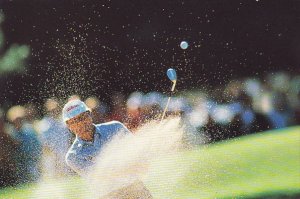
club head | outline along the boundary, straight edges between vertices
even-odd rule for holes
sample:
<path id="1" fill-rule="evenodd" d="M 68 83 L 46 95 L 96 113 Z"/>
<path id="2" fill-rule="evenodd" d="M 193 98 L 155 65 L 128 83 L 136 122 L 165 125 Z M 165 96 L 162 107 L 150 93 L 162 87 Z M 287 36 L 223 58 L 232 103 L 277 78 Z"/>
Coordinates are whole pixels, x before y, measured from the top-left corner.
<path id="1" fill-rule="evenodd" d="M 171 68 L 167 70 L 167 74 L 168 78 L 172 81 L 176 81 L 177 79 L 177 75 L 175 70 Z"/>

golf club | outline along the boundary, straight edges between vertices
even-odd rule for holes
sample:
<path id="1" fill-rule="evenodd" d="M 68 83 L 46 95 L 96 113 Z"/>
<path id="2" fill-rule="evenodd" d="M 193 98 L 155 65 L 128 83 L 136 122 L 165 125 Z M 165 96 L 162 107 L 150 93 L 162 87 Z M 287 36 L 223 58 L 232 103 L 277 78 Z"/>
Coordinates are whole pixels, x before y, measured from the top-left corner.
<path id="1" fill-rule="evenodd" d="M 161 122 L 164 118 L 169 105 L 170 101 L 175 89 L 177 79 L 177 75 L 175 70 L 171 68 L 170 67 L 167 71 L 167 75 L 169 79 L 173 82 L 171 90 L 171 93 L 169 97 L 168 96 L 168 100 L 165 108 L 162 115 L 161 120 Z"/>

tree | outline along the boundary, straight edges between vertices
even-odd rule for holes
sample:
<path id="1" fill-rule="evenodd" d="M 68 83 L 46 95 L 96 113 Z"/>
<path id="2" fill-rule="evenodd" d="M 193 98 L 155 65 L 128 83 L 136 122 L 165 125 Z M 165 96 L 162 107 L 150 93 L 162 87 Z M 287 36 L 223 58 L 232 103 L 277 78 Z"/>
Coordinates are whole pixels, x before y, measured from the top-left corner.
<path id="1" fill-rule="evenodd" d="M 30 53 L 30 49 L 29 46 L 25 45 L 12 44 L 11 46 L 7 48 L 7 50 L 0 55 L 0 76 L 5 75 L 12 72 L 21 72 L 25 70 L 25 62 L 27 58 L 28 58 Z M 4 35 L 0 27 L 0 51 L 2 51 L 4 47 L 4 39 L 5 41 Z M 4 20 L 4 15 L 0 10 L 0 25 Z"/>

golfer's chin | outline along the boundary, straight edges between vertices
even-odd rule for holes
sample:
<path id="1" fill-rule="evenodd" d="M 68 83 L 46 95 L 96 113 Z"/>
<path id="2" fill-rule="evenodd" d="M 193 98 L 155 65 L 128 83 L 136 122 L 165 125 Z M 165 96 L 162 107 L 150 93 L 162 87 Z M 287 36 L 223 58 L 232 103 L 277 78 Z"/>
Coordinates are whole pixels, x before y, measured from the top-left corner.
<path id="1" fill-rule="evenodd" d="M 70 128 L 70 131 L 77 135 L 82 135 L 86 134 L 87 130 L 88 129 L 84 127 L 80 128 L 76 127 L 77 128 L 72 128 L 74 129 Z"/>

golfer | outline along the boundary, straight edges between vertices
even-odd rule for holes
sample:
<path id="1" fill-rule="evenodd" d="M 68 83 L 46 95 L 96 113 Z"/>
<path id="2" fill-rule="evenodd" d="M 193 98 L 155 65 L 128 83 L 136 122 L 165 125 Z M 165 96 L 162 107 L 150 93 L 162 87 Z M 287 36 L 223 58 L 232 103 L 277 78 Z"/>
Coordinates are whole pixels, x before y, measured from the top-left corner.
<path id="1" fill-rule="evenodd" d="M 91 115 L 90 111 L 85 103 L 79 100 L 71 100 L 64 106 L 63 111 L 63 119 L 70 131 L 76 135 L 76 137 L 71 147 L 68 151 L 66 155 L 66 161 L 69 166 L 76 172 L 80 175 L 84 176 L 93 171 L 93 167 L 95 166 L 97 156 L 99 155 L 104 145 L 110 142 L 113 136 L 120 133 L 131 133 L 122 123 L 115 121 L 99 124 L 94 124 Z M 132 199 L 137 198 L 141 199 L 148 198 L 153 198 L 147 189 L 146 189 L 141 181 L 137 180 L 137 182 L 119 190 L 113 192 L 102 198 L 119 198 L 117 199 L 130 198 Z"/>

